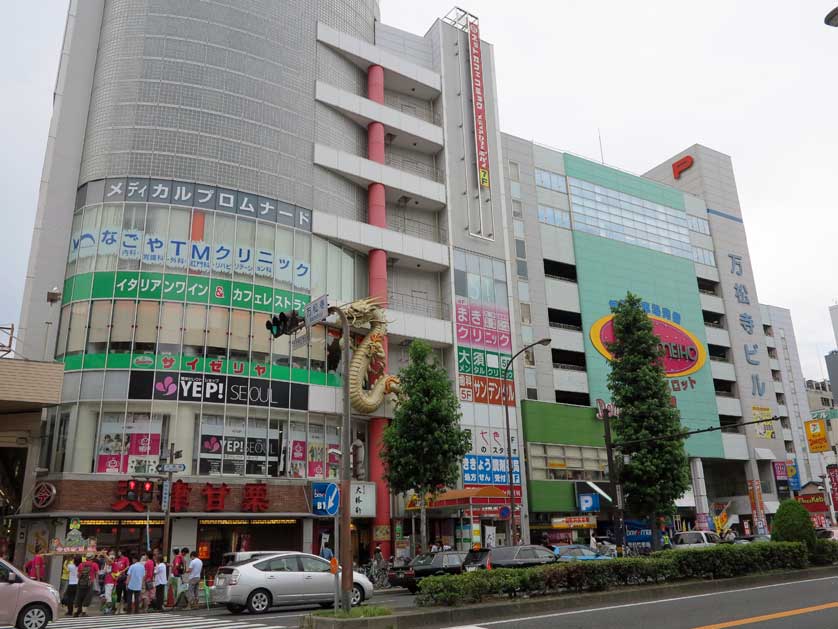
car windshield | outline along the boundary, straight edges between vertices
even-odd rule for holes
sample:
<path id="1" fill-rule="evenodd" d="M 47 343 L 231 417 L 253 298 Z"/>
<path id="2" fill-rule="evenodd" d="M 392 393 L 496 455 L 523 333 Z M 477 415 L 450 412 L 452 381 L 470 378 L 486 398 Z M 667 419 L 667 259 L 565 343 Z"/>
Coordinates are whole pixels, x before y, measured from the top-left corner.
<path id="1" fill-rule="evenodd" d="M 432 564 L 434 558 L 434 554 L 430 553 L 426 553 L 418 556 L 411 562 L 411 566 L 414 567 L 427 566 Z"/>
<path id="2" fill-rule="evenodd" d="M 264 559 L 269 555 L 261 554 L 255 554 L 249 558 L 236 561 L 232 561 L 225 564 L 225 567 L 235 568 L 236 567 L 253 563 Z"/>
<path id="3" fill-rule="evenodd" d="M 488 556 L 490 551 L 486 549 L 482 549 L 478 550 L 470 550 L 466 556 L 465 563 L 482 563 Z"/>

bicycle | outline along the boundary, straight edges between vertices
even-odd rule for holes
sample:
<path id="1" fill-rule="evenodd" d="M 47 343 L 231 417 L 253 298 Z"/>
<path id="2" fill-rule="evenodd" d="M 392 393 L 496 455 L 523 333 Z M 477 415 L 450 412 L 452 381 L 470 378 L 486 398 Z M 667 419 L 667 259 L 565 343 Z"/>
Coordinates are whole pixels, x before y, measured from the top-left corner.
<path id="1" fill-rule="evenodd" d="M 363 572 L 371 582 L 375 590 L 382 589 L 386 589 L 391 587 L 388 576 L 389 564 L 385 561 L 383 566 L 380 566 L 374 561 L 364 565 Z"/>

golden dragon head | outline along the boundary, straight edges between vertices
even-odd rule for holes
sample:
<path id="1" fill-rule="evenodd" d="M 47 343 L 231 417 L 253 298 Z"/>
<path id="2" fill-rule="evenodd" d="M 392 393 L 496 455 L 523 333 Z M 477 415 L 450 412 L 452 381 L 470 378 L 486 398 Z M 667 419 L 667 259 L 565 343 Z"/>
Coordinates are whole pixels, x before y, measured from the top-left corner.
<path id="1" fill-rule="evenodd" d="M 379 322 L 386 323 L 380 299 L 376 297 L 370 297 L 357 300 L 343 307 L 342 310 L 352 326 L 362 326 L 366 324 Z"/>

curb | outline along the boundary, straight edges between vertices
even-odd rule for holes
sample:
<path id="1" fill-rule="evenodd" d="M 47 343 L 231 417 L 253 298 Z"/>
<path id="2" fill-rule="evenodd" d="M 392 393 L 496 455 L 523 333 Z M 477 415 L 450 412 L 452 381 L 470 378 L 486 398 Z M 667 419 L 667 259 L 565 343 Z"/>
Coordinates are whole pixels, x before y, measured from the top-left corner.
<path id="1" fill-rule="evenodd" d="M 304 617 L 302 626 L 312 629 L 412 629 L 478 624 L 483 621 L 546 613 L 601 604 L 609 605 L 650 601 L 682 595 L 722 592 L 733 588 L 775 584 L 806 579 L 838 575 L 838 568 L 831 566 L 776 573 L 768 573 L 727 579 L 700 581 L 687 581 L 671 584 L 648 586 L 622 586 L 608 591 L 497 601 L 459 607 L 434 608 L 427 610 L 400 611 L 389 616 L 353 619 L 339 619 L 317 616 Z"/>

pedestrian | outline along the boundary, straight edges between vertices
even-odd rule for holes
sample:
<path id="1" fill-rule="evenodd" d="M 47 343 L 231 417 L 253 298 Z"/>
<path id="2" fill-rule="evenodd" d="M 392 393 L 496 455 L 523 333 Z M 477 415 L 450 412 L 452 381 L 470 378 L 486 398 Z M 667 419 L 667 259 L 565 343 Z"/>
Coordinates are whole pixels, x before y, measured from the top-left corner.
<path id="1" fill-rule="evenodd" d="M 98 576 L 98 564 L 94 561 L 95 553 L 88 553 L 84 561 L 81 562 L 78 567 L 78 583 L 75 595 L 75 610 L 74 617 L 87 616 L 86 609 L 90 603 L 93 591 L 94 583 Z"/>
<path id="2" fill-rule="evenodd" d="M 171 599 L 175 606 L 178 596 L 178 591 L 181 581 L 183 562 L 179 548 L 173 548 L 171 558 L 169 573 L 169 588 Z"/>
<path id="3" fill-rule="evenodd" d="M 59 593 L 62 598 L 62 600 L 68 586 L 69 574 L 69 565 L 73 563 L 73 557 L 70 556 L 65 559 L 62 565 L 62 571 L 60 581 Z"/>
<path id="4" fill-rule="evenodd" d="M 150 609 L 154 596 L 155 588 L 154 581 L 155 561 L 150 555 L 144 555 L 145 559 L 144 562 L 145 574 L 143 592 L 141 603 L 141 607 L 143 611 L 147 611 Z"/>
<path id="5" fill-rule="evenodd" d="M 36 546 L 34 555 L 24 566 L 24 570 L 29 578 L 39 581 L 45 581 L 45 562 L 41 552 L 40 546 Z"/>
<path id="6" fill-rule="evenodd" d="M 321 546 L 320 553 L 320 557 L 321 557 L 327 560 L 331 560 L 335 555 L 329 545 L 328 541 Z"/>
<path id="7" fill-rule="evenodd" d="M 113 576 L 113 565 L 115 560 L 115 556 L 112 551 L 105 558 L 105 562 L 103 568 L 104 576 L 103 583 L 102 604 L 101 609 L 103 614 L 109 614 L 115 611 L 113 603 L 115 580 Z"/>
<path id="8" fill-rule="evenodd" d="M 154 570 L 154 581 L 155 595 L 154 608 L 158 611 L 163 611 L 165 589 L 168 579 L 167 571 L 168 572 L 166 563 L 161 556 L 155 553 L 156 564 Z"/>
<path id="9" fill-rule="evenodd" d="M 437 539 L 431 546 L 430 552 L 435 553 L 440 551 L 441 549 L 441 544 Z"/>
<path id="10" fill-rule="evenodd" d="M 134 555 L 131 559 L 131 564 L 127 571 L 126 587 L 125 596 L 127 611 L 126 613 L 138 613 L 145 577 L 144 555 L 139 562 Z"/>
<path id="11" fill-rule="evenodd" d="M 116 597 L 117 606 L 116 613 L 124 613 L 124 603 L 126 595 L 127 573 L 130 563 L 129 558 L 123 554 L 121 550 L 117 550 L 115 559 L 112 565 L 112 577 L 115 583 Z"/>
<path id="12" fill-rule="evenodd" d="M 61 601 L 67 608 L 67 616 L 72 616 L 74 607 L 78 581 L 78 567 L 82 560 L 81 554 L 74 557 L 70 557 L 65 564 L 68 575 L 66 588 Z"/>
<path id="13" fill-rule="evenodd" d="M 555 553 L 555 549 L 549 538 L 549 536 L 546 532 L 541 535 L 541 542 L 542 546 L 546 548 Z"/>
<path id="14" fill-rule="evenodd" d="M 186 575 L 186 579 L 188 583 L 189 590 L 190 606 L 194 608 L 199 607 L 199 596 L 201 575 L 203 564 L 196 551 L 192 551 L 190 555 L 191 558 Z"/>

